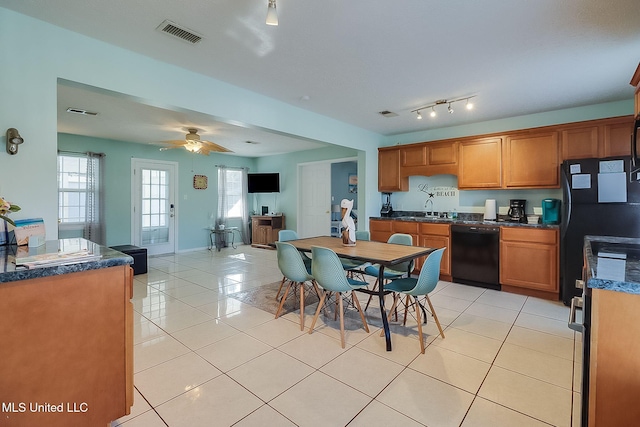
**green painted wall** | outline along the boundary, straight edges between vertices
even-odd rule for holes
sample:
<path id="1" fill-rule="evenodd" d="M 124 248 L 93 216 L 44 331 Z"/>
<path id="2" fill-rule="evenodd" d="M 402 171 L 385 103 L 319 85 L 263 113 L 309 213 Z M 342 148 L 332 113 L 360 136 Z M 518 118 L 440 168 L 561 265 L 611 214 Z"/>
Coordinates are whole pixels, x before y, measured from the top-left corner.
<path id="1" fill-rule="evenodd" d="M 206 247 L 209 243 L 208 232 L 204 229 L 211 224 L 210 215 L 217 213 L 217 171 L 216 164 L 223 164 L 229 166 L 255 168 L 255 159 L 237 156 L 212 153 L 208 156 L 193 154 L 181 149 L 161 151 L 156 147 L 126 142 L 80 136 L 60 133 L 58 137 L 58 148 L 63 151 L 82 152 L 90 151 L 105 153 L 104 165 L 105 195 L 105 219 L 107 235 L 107 245 L 131 244 L 131 158 L 178 162 L 178 185 L 175 202 L 176 206 L 178 247 L 180 251 Z M 204 190 L 193 189 L 193 174 L 208 176 L 208 188 Z M 240 225 L 229 222 L 230 227 Z"/>

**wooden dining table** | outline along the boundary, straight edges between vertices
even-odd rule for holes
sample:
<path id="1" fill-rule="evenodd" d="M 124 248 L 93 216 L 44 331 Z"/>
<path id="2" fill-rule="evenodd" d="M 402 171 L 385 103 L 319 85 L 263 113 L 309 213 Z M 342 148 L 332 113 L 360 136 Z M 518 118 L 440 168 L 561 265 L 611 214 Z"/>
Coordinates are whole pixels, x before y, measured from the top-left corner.
<path id="1" fill-rule="evenodd" d="M 357 241 L 355 246 L 346 246 L 342 244 L 342 239 L 338 237 L 321 236 L 287 241 L 300 251 L 311 252 L 311 246 L 318 246 L 328 248 L 334 251 L 338 256 L 366 263 L 379 264 L 378 290 L 358 289 L 358 291 L 370 294 L 378 294 L 380 303 L 380 309 L 386 342 L 386 351 L 391 351 L 392 347 L 389 326 L 384 305 L 384 298 L 386 293 L 383 286 L 384 268 L 415 259 L 433 252 L 436 248 L 402 245 L 371 241 Z"/>

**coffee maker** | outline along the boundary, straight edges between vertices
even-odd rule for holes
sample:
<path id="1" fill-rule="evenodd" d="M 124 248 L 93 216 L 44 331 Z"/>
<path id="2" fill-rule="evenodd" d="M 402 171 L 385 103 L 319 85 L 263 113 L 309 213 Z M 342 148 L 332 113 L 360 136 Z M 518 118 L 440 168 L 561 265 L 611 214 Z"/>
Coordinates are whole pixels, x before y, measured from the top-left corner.
<path id="1" fill-rule="evenodd" d="M 518 222 L 527 222 L 526 215 L 526 200 L 522 199 L 510 199 L 510 206 L 508 211 L 509 221 Z"/>
<path id="2" fill-rule="evenodd" d="M 386 197 L 386 201 L 383 204 L 381 209 L 380 214 L 383 217 L 390 217 L 394 211 L 390 202 L 390 197 L 391 193 L 384 193 L 382 194 Z"/>

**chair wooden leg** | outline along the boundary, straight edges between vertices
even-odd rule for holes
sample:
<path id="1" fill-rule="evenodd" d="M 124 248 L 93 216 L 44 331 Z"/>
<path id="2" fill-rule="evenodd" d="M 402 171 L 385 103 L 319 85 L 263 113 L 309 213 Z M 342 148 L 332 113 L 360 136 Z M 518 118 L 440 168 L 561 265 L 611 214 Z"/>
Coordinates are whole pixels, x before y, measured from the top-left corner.
<path id="1" fill-rule="evenodd" d="M 340 313 L 340 324 L 341 338 L 341 342 L 342 348 L 345 348 L 344 321 L 343 304 L 342 296 L 340 292 L 337 292 L 336 297 L 338 298 Z"/>
<path id="2" fill-rule="evenodd" d="M 420 345 L 421 353 L 423 354 L 425 353 L 424 338 L 423 339 L 422 323 L 419 304 L 418 300 L 419 299 L 414 297 L 415 308 L 416 312 L 416 318 L 418 326 L 418 337 L 420 341 Z"/>
<path id="3" fill-rule="evenodd" d="M 300 326 L 302 332 L 304 329 L 304 300 L 305 286 L 305 282 L 301 282 L 303 283 L 300 283 Z"/>
<path id="4" fill-rule="evenodd" d="M 293 282 L 289 282 L 289 285 L 288 285 L 282 298 L 278 309 L 275 315 L 276 320 L 278 318 L 283 307 L 287 297 L 290 290 L 293 285 Z"/>
<path id="5" fill-rule="evenodd" d="M 369 329 L 366 320 L 364 316 L 364 313 L 361 308 L 358 298 L 354 295 L 352 290 L 352 299 L 357 309 L 360 314 L 363 324 L 364 328 L 367 333 L 369 333 Z"/>
<path id="6" fill-rule="evenodd" d="M 286 277 L 284 275 L 283 277 L 280 284 L 279 288 L 276 295 L 275 299 L 278 300 L 278 298 L 285 282 L 286 281 Z"/>
<path id="7" fill-rule="evenodd" d="M 323 293 L 318 304 L 318 306 L 315 314 L 310 328 L 309 333 L 310 334 L 312 333 L 318 318 L 321 310 L 325 302 L 325 298 L 327 293 L 326 291 L 323 291 Z"/>
<path id="8" fill-rule="evenodd" d="M 339 304 L 341 304 L 342 303 L 341 298 L 341 293 L 337 292 L 336 295 L 335 307 L 334 316 L 334 321 L 338 320 L 337 319 Z"/>
<path id="9" fill-rule="evenodd" d="M 428 295 L 425 295 L 426 300 L 430 308 L 431 313 L 434 318 L 435 321 L 440 333 L 441 336 L 444 340 L 445 336 L 444 333 L 435 311 Z"/>

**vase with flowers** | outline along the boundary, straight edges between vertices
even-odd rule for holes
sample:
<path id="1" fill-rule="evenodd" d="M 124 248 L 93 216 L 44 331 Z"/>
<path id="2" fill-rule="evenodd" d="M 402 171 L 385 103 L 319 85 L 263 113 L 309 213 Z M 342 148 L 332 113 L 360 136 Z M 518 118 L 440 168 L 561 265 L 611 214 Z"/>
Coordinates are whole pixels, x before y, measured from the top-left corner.
<path id="1" fill-rule="evenodd" d="M 17 205 L 13 204 L 4 199 L 5 198 L 0 197 L 0 219 L 5 221 L 14 226 L 15 226 L 14 220 L 9 219 L 8 214 L 12 212 L 18 212 L 21 208 Z"/>

